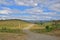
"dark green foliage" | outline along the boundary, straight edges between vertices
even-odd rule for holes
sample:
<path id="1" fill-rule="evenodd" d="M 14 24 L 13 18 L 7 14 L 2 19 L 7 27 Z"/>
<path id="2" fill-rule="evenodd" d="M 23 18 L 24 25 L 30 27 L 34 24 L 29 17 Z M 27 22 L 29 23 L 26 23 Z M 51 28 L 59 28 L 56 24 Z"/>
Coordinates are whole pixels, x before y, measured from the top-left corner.
<path id="1" fill-rule="evenodd" d="M 49 26 L 46 26 L 46 29 L 49 30 Z"/>
<path id="2" fill-rule="evenodd" d="M 47 32 L 52 31 L 52 27 L 46 26 L 45 28 Z"/>

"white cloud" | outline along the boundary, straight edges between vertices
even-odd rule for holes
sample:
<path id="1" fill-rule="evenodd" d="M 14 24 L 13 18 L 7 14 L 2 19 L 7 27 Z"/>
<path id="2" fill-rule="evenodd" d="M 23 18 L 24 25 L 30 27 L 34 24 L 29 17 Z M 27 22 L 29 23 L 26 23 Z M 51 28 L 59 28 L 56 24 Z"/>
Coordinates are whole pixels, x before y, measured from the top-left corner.
<path id="1" fill-rule="evenodd" d="M 36 7 L 34 8 L 28 9 L 22 12 L 23 13 L 28 13 L 34 15 L 45 15 L 56 16 L 60 16 L 60 15 L 55 12 L 44 12 L 42 8 Z"/>
<path id="2" fill-rule="evenodd" d="M 16 5 L 20 5 L 29 6 L 37 6 L 38 5 L 37 0 L 15 0 Z"/>
<path id="3" fill-rule="evenodd" d="M 0 14 L 12 14 L 16 13 L 17 15 L 17 13 L 22 14 L 26 14 L 24 13 L 29 14 L 30 14 L 30 16 L 26 15 L 27 16 L 21 15 L 23 16 L 19 15 L 21 16 L 16 16 L 16 17 L 12 15 L 13 16 L 9 15 L 7 17 L 3 17 L 1 18 L 10 19 L 16 19 L 14 18 L 18 19 L 29 20 L 42 20 L 47 19 L 47 20 L 49 19 L 53 19 L 53 16 L 60 16 L 60 15 L 55 12 L 43 12 L 43 10 L 41 8 L 37 7 L 30 9 L 28 9 L 24 11 L 16 10 L 17 9 L 12 9 L 4 7 L 3 6 L 3 10 L 1 12 L 0 10 Z"/>
<path id="4" fill-rule="evenodd" d="M 60 2 L 60 0 L 9 0 L 11 1 L 7 0 L 0 0 L 0 4 L 9 5 L 16 5 L 14 4 L 21 6 L 21 5 L 26 6 L 38 6 L 39 2 L 40 4 L 41 6 L 41 4 L 45 6 L 45 5 L 48 6 L 52 4 Z"/>
<path id="5" fill-rule="evenodd" d="M 7 0 L 0 0 L 0 4 L 7 5 L 14 5 L 14 0 L 9 0 L 11 1 Z"/>
<path id="6" fill-rule="evenodd" d="M 7 10 L 0 10 L 0 14 L 8 14 L 10 12 Z"/>
<path id="7" fill-rule="evenodd" d="M 0 10 L 0 14 L 7 14 L 11 13 L 10 9 L 5 7 L 1 7 L 4 9 Z"/>
<path id="8" fill-rule="evenodd" d="M 0 14 L 13 14 L 18 13 L 16 14 L 21 13 L 23 13 L 19 10 L 15 9 L 11 9 L 7 7 L 2 7 L 2 10 L 0 10 Z"/>
<path id="9" fill-rule="evenodd" d="M 42 6 L 42 8 L 45 7 L 47 7 L 52 10 L 59 11 L 60 13 L 60 0 L 15 0 L 16 5 L 20 5 L 27 6 L 34 6 L 32 7 L 38 6 L 39 3 L 41 9 Z"/>
<path id="10" fill-rule="evenodd" d="M 20 16 L 21 19 L 28 20 L 42 20 L 45 19 L 43 20 L 53 19 L 52 15 L 50 15 L 50 16 L 46 14 L 42 15 L 41 14 L 37 15 L 34 14 L 33 16 L 33 14 L 30 16 L 25 15 L 27 16 Z"/>
<path id="11" fill-rule="evenodd" d="M 60 12 L 60 3 L 54 3 L 56 4 L 52 4 L 49 8 L 58 12 Z"/>
<path id="12" fill-rule="evenodd" d="M 23 12 L 24 13 L 36 14 L 40 14 L 44 11 L 40 8 L 36 7 L 34 8 L 28 9 Z"/>
<path id="13" fill-rule="evenodd" d="M 20 5 L 27 6 L 38 6 L 39 2 L 41 6 L 42 3 L 42 5 L 47 6 L 48 6 L 52 4 L 60 2 L 60 0 L 15 0 L 16 5 Z"/>

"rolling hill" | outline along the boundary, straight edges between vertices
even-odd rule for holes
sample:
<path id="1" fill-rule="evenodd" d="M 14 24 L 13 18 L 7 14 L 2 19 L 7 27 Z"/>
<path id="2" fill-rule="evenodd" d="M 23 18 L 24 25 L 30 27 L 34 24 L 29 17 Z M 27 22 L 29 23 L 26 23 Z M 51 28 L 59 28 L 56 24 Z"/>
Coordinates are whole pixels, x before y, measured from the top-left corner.
<path id="1" fill-rule="evenodd" d="M 11 29 L 21 29 L 30 25 L 31 23 L 21 20 L 16 19 L 12 19 L 10 20 L 0 20 L 0 30 L 3 26 L 4 27 Z"/>

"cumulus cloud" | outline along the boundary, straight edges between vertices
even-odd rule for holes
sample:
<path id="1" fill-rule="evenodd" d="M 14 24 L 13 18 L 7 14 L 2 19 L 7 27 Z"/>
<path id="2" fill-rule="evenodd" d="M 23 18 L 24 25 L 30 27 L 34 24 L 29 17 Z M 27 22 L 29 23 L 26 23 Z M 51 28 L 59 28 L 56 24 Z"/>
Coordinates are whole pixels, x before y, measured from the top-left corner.
<path id="1" fill-rule="evenodd" d="M 17 13 L 15 14 L 22 13 L 20 10 L 15 9 L 11 9 L 7 7 L 2 7 L 1 11 L 0 9 L 0 14 L 14 14 Z"/>
<path id="2" fill-rule="evenodd" d="M 37 0 L 15 0 L 16 5 L 20 5 L 29 6 L 37 6 L 38 4 L 37 5 Z"/>
<path id="3" fill-rule="evenodd" d="M 5 6 L 1 11 L 0 9 L 0 14 L 7 14 L 11 13 L 10 9 L 9 8 L 5 8 Z"/>
<path id="4" fill-rule="evenodd" d="M 55 17 L 60 16 L 59 14 L 56 13 L 56 12 L 43 12 L 43 10 L 38 7 L 37 8 L 28 9 L 24 11 L 16 10 L 16 9 L 10 9 L 10 8 L 3 7 L 3 10 L 1 10 L 0 14 L 19 14 L 20 16 L 14 16 L 13 15 L 11 16 L 11 15 L 7 15 L 7 16 L 1 16 L 2 18 L 4 18 L 4 19 L 23 19 L 23 20 L 47 20 L 47 19 L 53 19 L 54 15 Z M 25 13 L 26 15 L 24 15 Z M 27 14 L 29 14 L 28 16 Z M 22 14 L 22 17 L 21 14 Z M 29 16 L 29 15 L 31 15 Z"/>
<path id="5" fill-rule="evenodd" d="M 30 9 L 28 9 L 22 12 L 23 13 L 28 13 L 34 15 L 38 15 L 36 16 L 41 15 L 39 16 L 43 15 L 47 15 L 50 16 L 48 15 L 53 16 L 60 16 L 60 15 L 55 12 L 44 12 L 42 8 L 37 7 Z"/>
<path id="6" fill-rule="evenodd" d="M 52 4 L 49 8 L 55 11 L 60 12 L 60 3 L 54 3 L 56 4 Z"/>
<path id="7" fill-rule="evenodd" d="M 34 8 L 25 10 L 24 13 L 36 14 L 41 14 L 43 11 L 41 8 L 37 7 Z"/>
<path id="8" fill-rule="evenodd" d="M 9 11 L 7 10 L 0 10 L 0 14 L 8 14 Z"/>
<path id="9" fill-rule="evenodd" d="M 11 5 L 18 6 L 32 6 L 34 8 L 23 10 L 25 11 L 18 10 L 17 8 L 15 9 L 11 9 L 7 7 L 2 7 L 2 10 L 0 10 L 0 14 L 19 14 L 21 15 L 19 16 L 14 16 L 8 15 L 9 16 L 4 16 L 1 18 L 6 18 L 11 19 L 9 18 L 16 19 L 14 18 L 18 19 L 31 20 L 40 20 L 51 19 L 55 19 L 57 18 L 55 17 L 60 17 L 60 14 L 56 13 L 59 12 L 60 12 L 60 0 L 0 0 L 0 5 L 4 5 L 13 6 Z M 45 7 L 53 11 L 55 12 L 44 12 L 44 10 L 43 10 Z M 29 14 L 30 14 L 30 16 L 26 15 L 23 14 Z M 22 13 L 23 15 L 21 16 Z M 59 19 L 60 18 L 58 18 L 58 19 Z"/>
<path id="10" fill-rule="evenodd" d="M 45 6 L 52 10 L 59 11 L 60 13 L 60 0 L 15 0 L 16 5 L 20 5 L 27 6 L 35 6 L 33 7 L 40 5 L 40 7 L 43 6 L 41 7 L 45 7 Z"/>
<path id="11" fill-rule="evenodd" d="M 8 5 L 6 6 L 10 5 L 14 5 L 14 0 L 0 0 L 0 4 L 3 5 Z"/>

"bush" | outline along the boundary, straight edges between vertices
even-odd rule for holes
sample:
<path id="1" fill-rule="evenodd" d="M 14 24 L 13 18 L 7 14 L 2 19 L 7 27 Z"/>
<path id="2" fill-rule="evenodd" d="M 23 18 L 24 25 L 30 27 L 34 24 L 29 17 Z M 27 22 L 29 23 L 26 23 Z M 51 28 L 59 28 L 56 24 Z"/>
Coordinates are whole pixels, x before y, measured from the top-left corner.
<path id="1" fill-rule="evenodd" d="M 52 28 L 48 26 L 46 26 L 46 31 L 48 32 L 52 30 Z"/>

